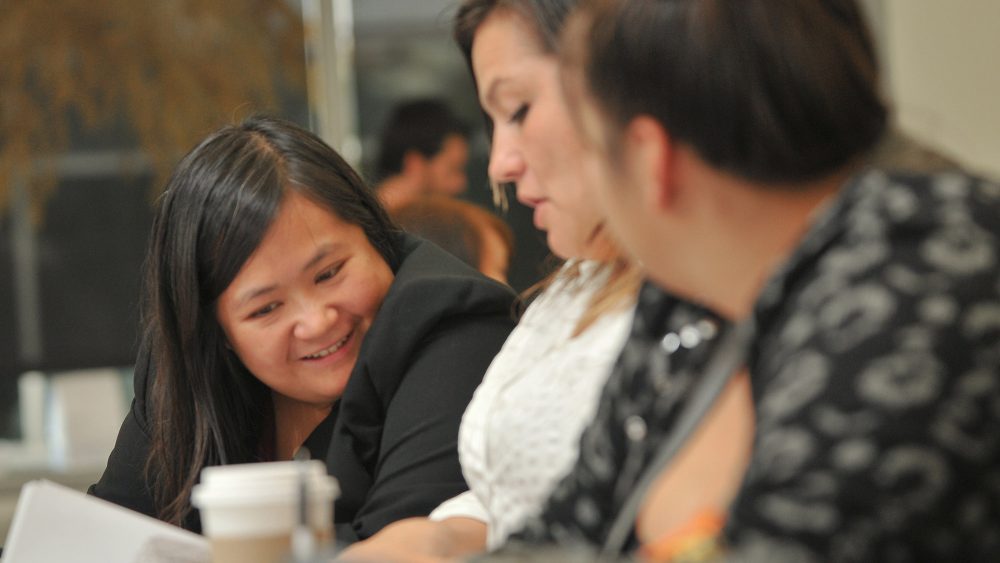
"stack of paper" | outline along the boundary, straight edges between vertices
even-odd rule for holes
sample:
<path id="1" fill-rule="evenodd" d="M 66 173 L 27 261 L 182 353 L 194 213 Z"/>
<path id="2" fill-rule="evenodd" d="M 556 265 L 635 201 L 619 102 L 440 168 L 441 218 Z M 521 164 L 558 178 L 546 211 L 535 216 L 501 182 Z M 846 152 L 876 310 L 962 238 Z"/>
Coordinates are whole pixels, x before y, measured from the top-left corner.
<path id="1" fill-rule="evenodd" d="M 210 560 L 209 543 L 201 536 L 69 488 L 44 480 L 28 482 L 21 490 L 11 527 L 4 546 L 2 563 L 47 563 L 69 561 L 77 563 L 206 563 Z"/>

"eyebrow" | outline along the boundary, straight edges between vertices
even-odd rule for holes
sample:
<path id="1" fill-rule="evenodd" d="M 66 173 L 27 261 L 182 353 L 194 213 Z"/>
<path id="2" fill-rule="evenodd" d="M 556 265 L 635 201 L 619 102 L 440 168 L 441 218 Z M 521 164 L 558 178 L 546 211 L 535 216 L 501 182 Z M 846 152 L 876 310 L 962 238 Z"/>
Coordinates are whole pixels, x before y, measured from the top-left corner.
<path id="1" fill-rule="evenodd" d="M 316 252 L 306 263 L 302 268 L 300 272 L 305 272 L 309 270 L 340 247 L 342 244 L 334 242 L 324 244 L 318 247 Z M 250 289 L 243 293 L 237 301 L 236 305 L 239 309 L 251 301 L 261 296 L 271 292 L 277 289 L 277 284 Z"/>

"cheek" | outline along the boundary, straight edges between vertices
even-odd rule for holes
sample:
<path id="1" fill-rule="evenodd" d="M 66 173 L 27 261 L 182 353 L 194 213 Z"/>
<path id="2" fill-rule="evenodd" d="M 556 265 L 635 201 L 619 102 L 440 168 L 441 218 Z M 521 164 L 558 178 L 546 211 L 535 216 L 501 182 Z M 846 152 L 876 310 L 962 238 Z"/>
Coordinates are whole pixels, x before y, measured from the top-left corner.
<path id="1" fill-rule="evenodd" d="M 532 120 L 530 115 L 523 125 L 518 138 L 518 147 L 529 169 L 533 170 L 536 175 L 549 181 L 570 166 L 569 155 L 566 150 L 567 138 L 564 134 L 557 120 L 539 117 Z M 546 108 L 538 107 L 532 110 L 537 115 L 542 115 Z"/>
<path id="2" fill-rule="evenodd" d="M 370 285 L 360 288 L 356 309 L 358 316 L 363 317 L 369 324 L 377 313 L 380 305 L 382 296 Z"/>
<path id="3" fill-rule="evenodd" d="M 583 160 L 583 168 L 587 177 L 585 184 L 586 190 L 590 196 L 602 209 L 606 209 L 609 203 L 613 203 L 616 199 L 612 193 L 622 182 L 620 174 L 615 174 L 602 155 L 594 150 L 589 150 Z"/>
<path id="4" fill-rule="evenodd" d="M 249 323 L 235 314 L 226 312 L 224 300 L 216 309 L 216 320 L 221 329 L 228 347 L 227 353 L 235 354 L 241 363 L 259 379 L 261 373 L 269 373 L 268 367 L 277 364 L 275 353 L 281 341 L 280 334 L 281 328 L 276 324 L 266 326 L 259 323 Z"/>
<path id="5" fill-rule="evenodd" d="M 370 325 L 381 306 L 392 282 L 392 273 L 384 263 L 373 262 L 371 274 L 358 279 L 350 292 L 352 299 L 351 309 L 354 315 L 363 319 L 365 326 Z"/>
<path id="6" fill-rule="evenodd" d="M 248 370 L 256 377 L 266 384 L 270 384 L 268 374 L 272 374 L 279 365 L 283 364 L 285 359 L 280 350 L 281 338 L 279 330 L 251 330 L 247 329 L 231 332 L 230 341 L 233 351 Z"/>
<path id="7" fill-rule="evenodd" d="M 602 195 L 600 199 L 607 221 L 613 236 L 619 240 L 630 252 L 634 253 L 638 251 L 637 245 L 645 239 L 639 233 L 639 227 L 643 219 L 641 210 L 632 208 L 627 200 L 627 194 L 617 192 L 611 187 L 605 186 L 600 189 Z"/>
<path id="8" fill-rule="evenodd" d="M 577 204 L 572 210 L 572 218 L 579 232 L 584 236 L 589 236 L 594 229 L 603 221 L 603 214 L 599 209 L 591 195 L 582 189 Z"/>
<path id="9" fill-rule="evenodd" d="M 601 203 L 596 197 L 595 177 L 596 167 L 581 152 L 576 152 L 565 162 L 569 163 L 562 168 L 563 180 L 560 184 L 563 192 L 561 199 L 564 207 L 573 220 L 585 228 L 602 221 L 603 215 Z"/>

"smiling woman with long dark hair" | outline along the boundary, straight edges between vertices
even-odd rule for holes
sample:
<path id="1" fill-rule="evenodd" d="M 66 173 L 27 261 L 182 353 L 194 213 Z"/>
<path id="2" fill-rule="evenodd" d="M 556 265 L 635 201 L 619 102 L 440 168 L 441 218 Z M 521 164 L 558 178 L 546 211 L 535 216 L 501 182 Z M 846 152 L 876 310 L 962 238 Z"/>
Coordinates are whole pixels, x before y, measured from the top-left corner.
<path id="1" fill-rule="evenodd" d="M 136 397 L 103 476 L 90 493 L 184 527 L 200 528 L 189 497 L 203 467 L 212 465 L 288 459 L 303 444 L 340 480 L 343 493 L 336 506 L 338 541 L 367 537 L 398 518 L 426 514 L 441 501 L 466 489 L 455 450 L 458 422 L 485 369 L 511 329 L 512 292 L 431 245 L 400 232 L 352 168 L 316 136 L 292 124 L 258 116 L 214 132 L 179 163 L 158 206 L 149 248 L 143 309 L 144 336 L 136 368 Z"/>

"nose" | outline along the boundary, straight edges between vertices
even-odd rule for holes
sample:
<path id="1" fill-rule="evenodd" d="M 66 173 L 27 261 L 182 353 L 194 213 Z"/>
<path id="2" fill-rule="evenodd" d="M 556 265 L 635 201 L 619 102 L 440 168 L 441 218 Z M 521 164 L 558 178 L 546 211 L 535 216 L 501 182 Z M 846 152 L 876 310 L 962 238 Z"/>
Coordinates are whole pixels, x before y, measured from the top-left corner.
<path id="1" fill-rule="evenodd" d="M 293 328 L 293 336 L 300 340 L 309 341 L 326 335 L 337 320 L 338 314 L 336 307 L 327 304 L 308 302 L 302 304 Z"/>
<path id="2" fill-rule="evenodd" d="M 503 183 L 516 182 L 525 172 L 525 161 L 520 151 L 509 133 L 505 132 L 503 127 L 499 126 L 494 130 L 488 168 L 488 173 L 492 181 L 496 183 Z"/>

